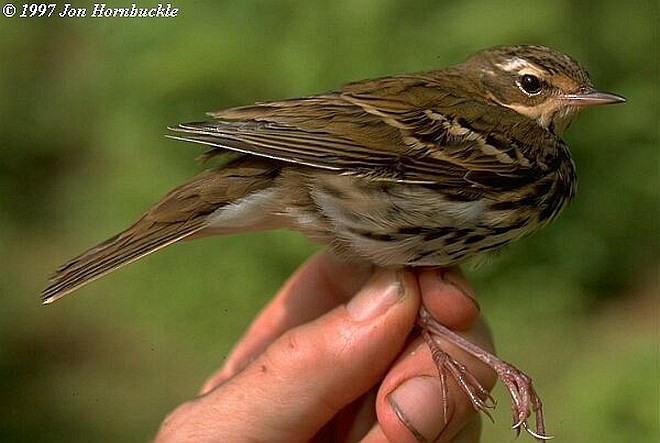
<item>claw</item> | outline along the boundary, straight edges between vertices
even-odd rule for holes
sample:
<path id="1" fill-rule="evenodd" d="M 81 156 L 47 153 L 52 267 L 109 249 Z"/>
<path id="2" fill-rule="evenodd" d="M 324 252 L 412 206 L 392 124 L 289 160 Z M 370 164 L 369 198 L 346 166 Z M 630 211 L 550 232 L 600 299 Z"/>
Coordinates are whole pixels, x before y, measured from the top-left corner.
<path id="1" fill-rule="evenodd" d="M 556 437 L 554 436 L 541 434 L 537 432 L 530 428 L 526 421 L 522 423 L 522 427 L 524 428 L 526 432 L 536 439 L 539 440 L 544 440 L 544 441 L 553 439 Z M 519 430 L 521 428 L 518 428 L 518 432 Z"/>

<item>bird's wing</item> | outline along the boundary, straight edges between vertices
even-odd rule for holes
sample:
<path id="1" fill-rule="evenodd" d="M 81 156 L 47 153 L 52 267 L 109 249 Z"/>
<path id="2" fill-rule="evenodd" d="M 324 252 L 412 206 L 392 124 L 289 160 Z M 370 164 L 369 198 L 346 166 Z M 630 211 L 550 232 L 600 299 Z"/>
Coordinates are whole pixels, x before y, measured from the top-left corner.
<path id="1" fill-rule="evenodd" d="M 352 84 L 337 92 L 298 99 L 263 103 L 211 113 L 214 120 L 179 125 L 171 129 L 177 133 L 169 137 L 211 146 L 217 154 L 228 150 L 334 171 L 344 174 L 369 176 L 373 179 L 459 188 L 510 189 L 538 178 L 538 163 L 526 155 L 532 146 L 527 141 L 545 137 L 544 130 L 511 111 L 482 101 L 455 95 L 451 88 L 442 87 L 423 75 L 393 77 Z M 505 117 L 518 125 L 517 133 L 524 132 L 525 137 L 514 138 L 502 131 L 501 124 Z"/>

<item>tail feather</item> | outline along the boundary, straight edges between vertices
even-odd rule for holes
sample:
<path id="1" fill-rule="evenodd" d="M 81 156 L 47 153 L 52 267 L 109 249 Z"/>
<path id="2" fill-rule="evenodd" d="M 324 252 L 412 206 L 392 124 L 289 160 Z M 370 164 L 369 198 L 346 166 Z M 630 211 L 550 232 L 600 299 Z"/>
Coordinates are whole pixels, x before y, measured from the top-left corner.
<path id="1" fill-rule="evenodd" d="M 42 293 L 42 300 L 44 304 L 49 304 L 85 285 L 115 270 L 182 239 L 202 229 L 205 225 L 205 219 L 201 218 L 181 223 L 163 223 L 161 227 L 151 225 L 151 229 L 145 229 L 144 224 L 153 224 L 143 218 L 130 228 L 80 255 L 61 267 L 51 276 L 49 285 Z"/>
<path id="2" fill-rule="evenodd" d="M 258 227 L 246 220 L 244 226 L 235 222 L 224 231 L 216 225 L 225 221 L 210 216 L 221 208 L 230 207 L 236 202 L 244 201 L 244 198 L 268 187 L 277 173 L 277 168 L 261 160 L 253 160 L 246 158 L 239 158 L 223 168 L 205 171 L 169 193 L 128 229 L 80 255 L 58 269 L 51 277 L 48 285 L 41 295 L 44 304 L 49 304 L 85 285 L 117 269 L 182 239 L 217 233 L 238 232 Z"/>

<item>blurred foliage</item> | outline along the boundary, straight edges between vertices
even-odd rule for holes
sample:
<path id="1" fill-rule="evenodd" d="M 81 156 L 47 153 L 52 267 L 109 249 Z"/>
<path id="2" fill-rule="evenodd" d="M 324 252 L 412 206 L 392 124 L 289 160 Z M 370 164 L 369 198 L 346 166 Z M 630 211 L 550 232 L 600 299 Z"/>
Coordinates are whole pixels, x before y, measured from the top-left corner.
<path id="1" fill-rule="evenodd" d="M 659 187 L 658 114 L 658 4 L 652 0 L 558 0 L 554 2 L 453 0 L 431 2 L 404 0 L 278 1 L 200 0 L 174 3 L 181 15 L 172 19 L 81 19 L 0 17 L 0 128 L 4 136 L 0 156 L 0 246 L 4 262 L 0 272 L 0 441 L 101 442 L 145 441 L 152 436 L 165 414 L 191 395 L 221 361 L 255 314 L 293 270 L 317 248 L 295 233 L 268 233 L 213 239 L 174 246 L 83 289 L 77 296 L 48 307 L 39 307 L 38 294 L 49 272 L 71 256 L 123 228 L 154 200 L 202 168 L 192 161 L 200 149 L 162 138 L 166 125 L 203 118 L 203 112 L 256 101 L 292 97 L 333 89 L 346 81 L 452 65 L 480 49 L 498 44 L 539 43 L 565 50 L 587 66 L 597 87 L 626 95 L 628 104 L 586 111 L 566 134 L 580 172 L 578 200 L 550 228 L 505 250 L 487 264 L 469 271 L 502 353 L 532 373 L 546 402 L 548 428 L 565 442 L 658 442 L 659 393 L 658 342 Z M 496 424 L 485 423 L 483 442 L 512 441 L 506 396 L 500 387 Z M 130 6 L 130 2 L 108 2 L 108 6 Z"/>

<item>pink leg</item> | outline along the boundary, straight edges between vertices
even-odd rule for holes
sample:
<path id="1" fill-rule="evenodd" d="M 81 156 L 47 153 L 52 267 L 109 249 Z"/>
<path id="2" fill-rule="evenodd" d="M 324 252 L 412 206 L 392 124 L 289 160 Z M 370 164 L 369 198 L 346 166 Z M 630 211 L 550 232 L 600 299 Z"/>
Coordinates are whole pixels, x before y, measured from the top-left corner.
<path id="1" fill-rule="evenodd" d="M 431 316 L 426 309 L 422 308 L 419 313 L 418 324 L 422 330 L 422 334 L 430 349 L 434 360 L 437 365 L 443 391 L 446 395 L 446 373 L 450 373 L 468 397 L 477 411 L 482 411 L 492 419 L 488 409 L 494 408 L 495 402 L 488 391 L 484 389 L 466 367 L 443 351 L 435 340 L 433 336 L 441 337 L 453 343 L 485 363 L 494 370 L 505 385 L 511 396 L 514 421 L 513 427 L 518 434 L 521 428 L 538 440 L 546 440 L 554 437 L 545 435 L 545 428 L 541 401 L 534 388 L 531 378 L 512 365 L 500 359 L 467 340 L 460 335 L 442 325 Z M 536 430 L 532 429 L 527 422 L 534 412 L 536 419 Z"/>

